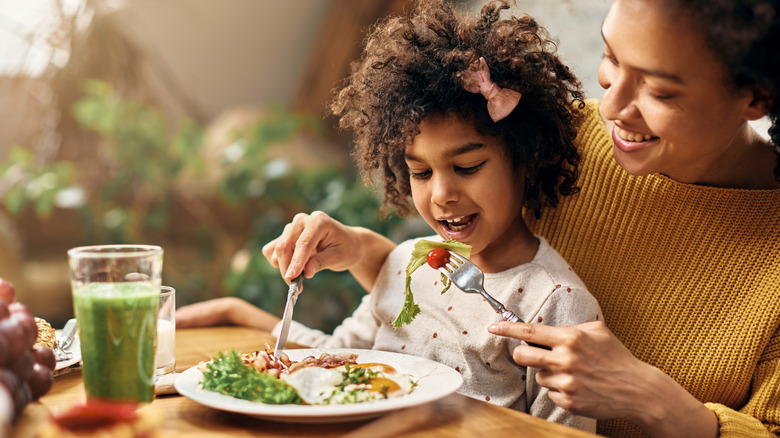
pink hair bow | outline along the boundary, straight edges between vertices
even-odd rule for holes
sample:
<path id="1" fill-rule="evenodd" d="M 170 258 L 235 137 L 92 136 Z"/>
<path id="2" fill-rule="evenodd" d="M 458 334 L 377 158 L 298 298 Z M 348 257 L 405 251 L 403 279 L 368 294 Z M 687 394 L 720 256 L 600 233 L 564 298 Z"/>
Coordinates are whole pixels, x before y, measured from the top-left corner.
<path id="1" fill-rule="evenodd" d="M 492 120 L 496 122 L 504 118 L 510 114 L 518 104 L 522 94 L 514 90 L 505 88 L 501 88 L 491 80 L 488 66 L 484 58 L 480 57 L 478 61 L 474 61 L 465 72 L 463 78 L 464 88 L 471 93 L 481 93 L 488 101 L 487 106 L 488 112 Z"/>

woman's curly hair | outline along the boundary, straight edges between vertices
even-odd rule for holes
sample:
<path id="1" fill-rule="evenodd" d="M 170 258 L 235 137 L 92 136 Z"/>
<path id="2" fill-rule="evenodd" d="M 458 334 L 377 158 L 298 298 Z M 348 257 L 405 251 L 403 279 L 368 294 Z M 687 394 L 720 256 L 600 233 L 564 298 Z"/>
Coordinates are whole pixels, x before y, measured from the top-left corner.
<path id="1" fill-rule="evenodd" d="M 445 0 L 420 0 L 411 17 L 390 17 L 379 22 L 369 31 L 362 56 L 352 65 L 352 72 L 329 106 L 331 113 L 340 118 L 339 128 L 353 131 L 355 144 L 353 155 L 366 183 L 383 182 L 383 206 L 393 205 L 401 216 L 411 212 L 409 171 L 404 158 L 405 148 L 419 132 L 419 124 L 426 116 L 451 114 L 473 122 L 478 133 L 503 139 L 516 169 L 526 166 L 528 174 L 524 198 L 524 206 L 539 215 L 542 205 L 556 206 L 559 196 L 575 193 L 580 158 L 574 141 L 584 105 L 580 82 L 556 55 L 557 46 L 533 18 L 527 16 L 502 18 L 501 11 L 510 8 L 508 0 L 491 1 L 483 7 L 478 17 L 469 17 L 456 10 Z M 497 122 L 490 120 L 484 96 L 464 90 L 462 75 L 478 57 L 484 57 L 490 70 L 491 79 L 502 88 L 508 88 L 523 93 L 519 103 L 509 116 Z"/>
<path id="2" fill-rule="evenodd" d="M 683 12 L 695 25 L 704 37 L 709 47 L 726 66 L 728 86 L 737 90 L 752 88 L 758 98 L 766 103 L 771 124 L 769 134 L 774 150 L 777 155 L 777 164 L 774 170 L 775 179 L 780 181 L 780 127 L 777 122 L 780 115 L 780 8 L 777 0 L 667 0 L 668 11 Z"/>

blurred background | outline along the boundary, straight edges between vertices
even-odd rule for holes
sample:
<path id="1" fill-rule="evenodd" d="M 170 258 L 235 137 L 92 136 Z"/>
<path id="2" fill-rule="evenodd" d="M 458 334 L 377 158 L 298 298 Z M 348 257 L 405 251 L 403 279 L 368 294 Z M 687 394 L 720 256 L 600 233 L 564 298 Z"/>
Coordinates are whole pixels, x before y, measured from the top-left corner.
<path id="1" fill-rule="evenodd" d="M 411 9 L 410 0 L 131 0 L 0 0 L 0 276 L 14 282 L 20 301 L 59 328 L 73 315 L 66 252 L 73 246 L 107 243 L 157 243 L 165 249 L 163 283 L 177 288 L 178 306 L 218 296 L 238 296 L 280 315 L 287 287 L 262 256 L 259 248 L 278 235 L 295 213 L 322 210 L 350 225 L 362 225 L 389 235 L 395 242 L 431 232 L 419 219 L 380 215 L 372 189 L 361 184 L 349 158 L 350 138 L 334 129 L 335 121 L 324 116 L 324 105 L 360 50 L 366 27 L 379 18 Z M 600 27 L 610 0 L 518 0 L 513 12 L 533 14 L 560 43 L 560 54 L 582 79 L 589 97 L 600 97 L 596 74 L 602 51 Z M 299 301 L 295 319 L 328 332 L 353 310 L 363 292 L 347 273 L 321 272 L 307 283 L 307 296 Z M 476 12 L 483 0 L 463 0 L 457 7 Z"/>

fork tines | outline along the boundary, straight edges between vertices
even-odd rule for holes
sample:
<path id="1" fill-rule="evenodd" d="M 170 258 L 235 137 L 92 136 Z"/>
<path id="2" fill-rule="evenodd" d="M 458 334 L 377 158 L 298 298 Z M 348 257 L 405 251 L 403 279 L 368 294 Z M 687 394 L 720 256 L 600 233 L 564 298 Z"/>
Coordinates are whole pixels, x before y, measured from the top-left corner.
<path id="1" fill-rule="evenodd" d="M 456 253 L 449 251 L 450 255 L 450 259 L 446 265 L 445 266 L 448 272 L 452 273 L 452 271 L 459 268 L 464 264 L 464 260 L 458 257 Z"/>

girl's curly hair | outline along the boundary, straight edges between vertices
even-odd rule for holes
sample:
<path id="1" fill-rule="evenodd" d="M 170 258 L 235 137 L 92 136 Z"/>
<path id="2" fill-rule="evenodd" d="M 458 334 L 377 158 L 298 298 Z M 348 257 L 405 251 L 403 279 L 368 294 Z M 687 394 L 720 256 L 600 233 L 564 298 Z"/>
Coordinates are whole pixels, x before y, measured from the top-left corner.
<path id="1" fill-rule="evenodd" d="M 780 7 L 777 0 L 667 0 L 667 9 L 672 14 L 681 13 L 692 20 L 697 29 L 704 37 L 709 47 L 726 66 L 728 86 L 737 90 L 752 88 L 758 98 L 766 103 L 771 124 L 769 134 L 773 148 L 778 157 L 774 171 L 775 179 L 780 181 L 780 127 L 777 120 L 780 116 Z"/>
<path id="2" fill-rule="evenodd" d="M 379 22 L 369 31 L 362 56 L 352 65 L 351 74 L 329 105 L 331 113 L 340 118 L 339 128 L 353 130 L 355 145 L 353 155 L 366 183 L 383 182 L 383 206 L 393 205 L 401 216 L 411 212 L 409 174 L 404 158 L 405 148 L 419 132 L 420 122 L 429 115 L 453 114 L 474 123 L 479 133 L 504 139 L 516 170 L 525 165 L 528 173 L 524 202 L 525 207 L 539 215 L 542 205 L 556 206 L 559 196 L 575 193 L 580 158 L 574 141 L 584 105 L 580 82 L 556 55 L 557 46 L 533 18 L 527 16 L 500 18 L 501 11 L 510 8 L 508 0 L 491 1 L 483 7 L 478 17 L 463 16 L 445 0 L 420 0 L 411 17 L 390 17 Z M 484 57 L 490 70 L 491 79 L 502 88 L 509 88 L 523 94 L 519 104 L 509 116 L 497 122 L 490 120 L 484 96 L 464 90 L 461 76 L 478 57 Z"/>

